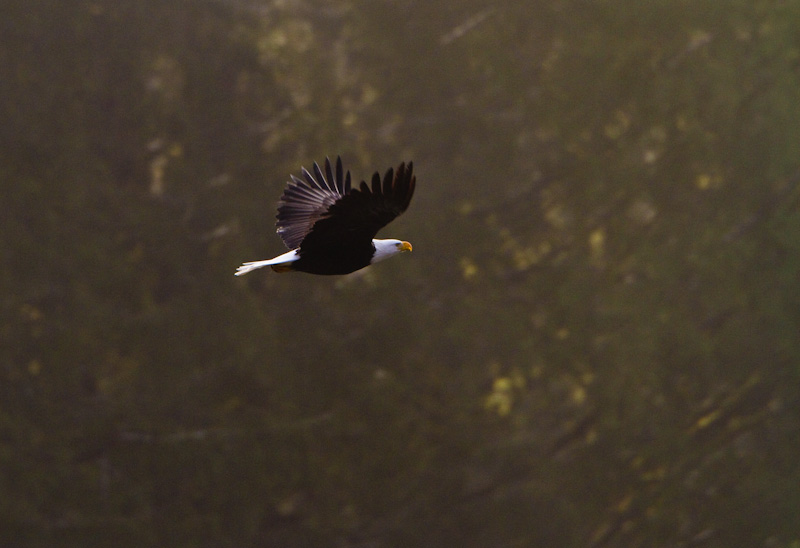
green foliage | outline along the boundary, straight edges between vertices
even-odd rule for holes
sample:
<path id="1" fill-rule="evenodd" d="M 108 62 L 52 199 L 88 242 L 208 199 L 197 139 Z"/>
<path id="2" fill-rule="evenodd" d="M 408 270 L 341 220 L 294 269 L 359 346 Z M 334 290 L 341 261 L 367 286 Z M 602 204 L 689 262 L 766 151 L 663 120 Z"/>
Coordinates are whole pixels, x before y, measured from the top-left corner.
<path id="1" fill-rule="evenodd" d="M 0 8 L 0 167 L 5 213 L 0 219 L 0 337 L 0 544 L 18 546 L 452 546 L 642 546 L 686 544 L 794 546 L 797 542 L 798 427 L 800 230 L 797 149 L 800 139 L 799 2 L 636 2 L 631 0 L 483 3 L 342 0 L 318 2 L 200 1 L 191 3 L 34 0 Z M 282 252 L 273 231 L 274 203 L 288 174 L 326 155 L 342 154 L 357 179 L 405 160 L 414 160 L 420 184 L 411 210 L 384 231 L 414 242 L 414 253 L 340 280 L 265 273 L 233 278 L 238 263 Z"/>

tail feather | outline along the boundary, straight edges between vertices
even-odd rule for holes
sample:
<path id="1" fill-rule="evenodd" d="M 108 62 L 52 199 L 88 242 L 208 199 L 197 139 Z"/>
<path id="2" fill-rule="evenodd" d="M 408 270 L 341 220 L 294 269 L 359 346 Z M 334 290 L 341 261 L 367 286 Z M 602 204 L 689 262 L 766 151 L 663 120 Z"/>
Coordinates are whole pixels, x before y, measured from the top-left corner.
<path id="1" fill-rule="evenodd" d="M 274 271 L 279 272 L 284 272 L 292 270 L 291 264 L 299 259 L 299 254 L 294 250 L 269 260 L 264 260 L 251 262 L 247 262 L 238 267 L 235 273 L 236 276 L 241 276 L 251 271 L 267 266 L 271 266 Z"/>
<path id="2" fill-rule="evenodd" d="M 267 260 L 262 261 L 258 261 L 245 263 L 238 267 L 235 273 L 236 276 L 241 276 L 251 271 L 270 265 L 271 261 Z"/>

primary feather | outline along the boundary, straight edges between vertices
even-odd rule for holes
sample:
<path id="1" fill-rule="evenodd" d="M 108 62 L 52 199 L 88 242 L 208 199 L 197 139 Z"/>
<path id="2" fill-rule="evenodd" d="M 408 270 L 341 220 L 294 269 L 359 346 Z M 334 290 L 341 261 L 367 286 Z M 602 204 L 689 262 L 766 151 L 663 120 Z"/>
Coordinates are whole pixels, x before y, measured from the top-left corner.
<path id="1" fill-rule="evenodd" d="M 333 172 L 329 159 L 326 158 L 324 175 L 316 161 L 313 166 L 314 175 L 304 168 L 301 169 L 304 180 L 292 175 L 279 203 L 276 226 L 279 235 L 290 250 L 298 247 L 317 221 L 328 213 L 331 206 L 351 191 L 350 171 L 343 175 L 341 159 L 337 157 L 336 172 Z"/>

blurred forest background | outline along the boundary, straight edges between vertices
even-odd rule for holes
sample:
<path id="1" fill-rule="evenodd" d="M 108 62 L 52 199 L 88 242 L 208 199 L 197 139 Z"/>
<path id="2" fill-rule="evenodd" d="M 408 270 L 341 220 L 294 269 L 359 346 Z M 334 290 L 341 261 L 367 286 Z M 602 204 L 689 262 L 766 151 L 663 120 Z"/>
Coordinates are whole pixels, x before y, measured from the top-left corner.
<path id="1" fill-rule="evenodd" d="M 800 40 L 799 0 L 536 0 L 433 2 L 419 0 L 11 0 L 0 5 L 0 258 L 0 546 L 405 547 L 800 546 Z M 412 241 L 415 251 L 343 279 L 257 272 L 240 279 L 232 275 L 239 263 L 285 252 L 274 230 L 275 205 L 290 172 L 339 153 L 358 180 L 413 159 L 419 188 L 408 212 L 380 234 Z"/>

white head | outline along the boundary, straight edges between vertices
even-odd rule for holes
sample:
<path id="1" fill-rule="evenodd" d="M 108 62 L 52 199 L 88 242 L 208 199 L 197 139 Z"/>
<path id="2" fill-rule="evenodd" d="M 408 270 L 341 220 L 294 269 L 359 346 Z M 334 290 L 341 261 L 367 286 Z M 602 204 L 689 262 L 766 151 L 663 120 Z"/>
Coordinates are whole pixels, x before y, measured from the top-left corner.
<path id="1" fill-rule="evenodd" d="M 407 251 L 412 251 L 412 245 L 408 242 L 395 239 L 387 239 L 383 240 L 379 239 L 373 239 L 372 241 L 375 248 L 375 252 L 370 264 L 372 264 L 402 252 Z"/>

